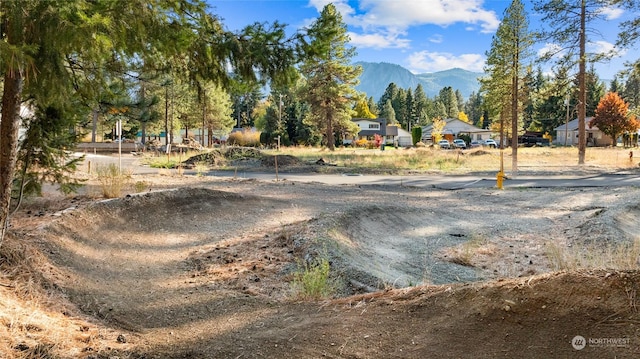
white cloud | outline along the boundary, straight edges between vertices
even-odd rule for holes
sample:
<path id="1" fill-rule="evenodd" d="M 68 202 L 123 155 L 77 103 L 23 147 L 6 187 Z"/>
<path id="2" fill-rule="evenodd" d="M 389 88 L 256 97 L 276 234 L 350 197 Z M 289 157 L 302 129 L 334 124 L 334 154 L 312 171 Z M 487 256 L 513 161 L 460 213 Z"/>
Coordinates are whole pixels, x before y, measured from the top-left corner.
<path id="1" fill-rule="evenodd" d="M 599 41 L 590 42 L 589 45 L 588 51 L 593 53 L 604 54 L 611 54 L 617 57 L 620 57 L 625 55 L 627 51 L 626 49 L 620 49 L 616 48 L 614 44 L 606 41 Z"/>
<path id="2" fill-rule="evenodd" d="M 589 50 L 592 52 L 597 53 L 607 53 L 611 52 L 615 50 L 615 45 L 611 43 L 604 41 L 596 41 L 594 42 L 590 42 Z"/>
<path id="3" fill-rule="evenodd" d="M 479 27 L 482 33 L 491 33 L 496 30 L 500 22 L 495 12 L 483 8 L 483 0 L 360 0 L 357 8 L 352 7 L 346 0 L 309 0 L 309 6 L 314 7 L 320 12 L 328 3 L 333 3 L 341 14 L 345 23 L 351 27 L 352 31 L 356 28 L 363 29 L 360 35 L 351 34 L 353 43 L 365 48 L 369 44 L 375 48 L 381 48 L 386 43 L 390 48 L 407 47 L 410 41 L 402 38 L 411 26 L 434 25 L 444 27 L 458 23 L 473 25 L 468 29 L 474 31 Z"/>
<path id="4" fill-rule="evenodd" d="M 409 48 L 410 40 L 400 38 L 394 35 L 385 35 L 381 33 L 373 34 L 360 34 L 349 32 L 348 34 L 351 39 L 350 44 L 356 47 L 367 48 L 383 49 L 388 48 Z"/>
<path id="5" fill-rule="evenodd" d="M 563 52 L 562 48 L 560 45 L 553 43 L 546 43 L 545 45 L 541 47 L 538 51 L 538 56 L 541 57 L 552 56 L 550 57 L 556 58 L 562 54 Z"/>
<path id="6" fill-rule="evenodd" d="M 483 32 L 492 32 L 496 30 L 500 22 L 495 12 L 483 9 L 483 0 L 437 0 L 417 1 L 361 0 L 359 9 L 364 13 L 353 17 L 353 25 L 358 25 L 363 27 L 372 26 L 392 27 L 403 29 L 413 26 L 431 24 L 445 27 L 457 23 L 463 23 L 479 25 Z"/>
<path id="7" fill-rule="evenodd" d="M 614 20 L 619 18 L 625 12 L 621 9 L 616 7 L 604 7 L 599 10 L 599 11 L 605 18 L 607 20 Z"/>
<path id="8" fill-rule="evenodd" d="M 419 73 L 426 72 L 433 72 L 445 70 L 453 68 L 460 68 L 471 71 L 478 72 L 482 72 L 485 62 L 484 56 L 479 54 L 466 54 L 456 55 L 448 53 L 422 51 L 411 54 L 408 59 L 409 65 L 409 69 L 413 72 Z"/>
<path id="9" fill-rule="evenodd" d="M 439 34 L 433 34 L 429 39 L 430 42 L 434 43 L 439 44 L 443 42 L 443 36 Z"/>

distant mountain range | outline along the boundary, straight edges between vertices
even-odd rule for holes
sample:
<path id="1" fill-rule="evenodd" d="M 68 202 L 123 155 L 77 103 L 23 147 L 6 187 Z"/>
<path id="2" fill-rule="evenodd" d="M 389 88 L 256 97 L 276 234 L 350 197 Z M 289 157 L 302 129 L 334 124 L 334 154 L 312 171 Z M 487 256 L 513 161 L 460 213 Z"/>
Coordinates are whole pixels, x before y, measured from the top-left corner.
<path id="1" fill-rule="evenodd" d="M 483 73 L 472 72 L 458 68 L 432 73 L 418 74 L 413 74 L 407 69 L 397 64 L 383 63 L 357 62 L 356 65 L 362 66 L 363 72 L 360 77 L 360 83 L 356 88 L 358 91 L 365 92 L 368 97 L 373 97 L 376 102 L 378 101 L 390 83 L 395 83 L 399 88 L 415 90 L 417 85 L 421 83 L 427 97 L 432 97 L 437 96 L 442 88 L 449 86 L 455 90 L 459 90 L 466 100 L 472 92 L 478 92 L 480 87 L 478 78 L 484 75 Z"/>

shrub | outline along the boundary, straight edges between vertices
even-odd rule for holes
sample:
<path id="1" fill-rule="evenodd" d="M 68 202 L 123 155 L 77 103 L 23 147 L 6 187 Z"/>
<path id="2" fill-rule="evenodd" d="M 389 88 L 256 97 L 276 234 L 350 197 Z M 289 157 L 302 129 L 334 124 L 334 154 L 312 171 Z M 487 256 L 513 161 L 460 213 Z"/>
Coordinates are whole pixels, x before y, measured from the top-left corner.
<path id="1" fill-rule="evenodd" d="M 355 146 L 358 147 L 365 147 L 367 146 L 369 141 L 366 139 L 359 139 L 355 141 Z"/>
<path id="2" fill-rule="evenodd" d="M 124 188 L 131 178 L 131 174 L 130 170 L 122 173 L 117 165 L 113 164 L 110 164 L 106 166 L 98 166 L 96 170 L 102 193 L 105 198 L 114 198 L 122 196 L 122 189 Z"/>
<path id="3" fill-rule="evenodd" d="M 234 132 L 229 135 L 227 140 L 227 144 L 232 145 L 245 146 L 258 147 L 260 144 L 260 137 L 261 133 L 259 132 L 253 131 L 249 129 L 244 129 L 241 131 Z"/>
<path id="4" fill-rule="evenodd" d="M 305 299 L 320 299 L 332 296 L 336 291 L 336 287 L 334 282 L 330 277 L 330 266 L 329 261 L 325 258 L 315 260 L 310 263 L 306 263 L 302 266 L 301 270 L 294 274 L 293 286 L 297 291 L 298 296 Z"/>

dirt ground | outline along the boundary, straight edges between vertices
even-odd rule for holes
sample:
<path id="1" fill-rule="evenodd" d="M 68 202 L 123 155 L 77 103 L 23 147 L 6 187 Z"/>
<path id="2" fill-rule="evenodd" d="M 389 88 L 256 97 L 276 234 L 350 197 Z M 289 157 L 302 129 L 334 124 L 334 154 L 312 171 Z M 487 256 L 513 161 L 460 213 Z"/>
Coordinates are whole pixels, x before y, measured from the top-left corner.
<path id="1" fill-rule="evenodd" d="M 630 267 L 637 268 L 639 188 L 470 189 L 451 191 L 394 186 L 331 186 L 314 183 L 266 182 L 187 176 L 144 177 L 149 189 L 112 200 L 95 200 L 92 196 L 50 197 L 26 205 L 12 220 L 11 233 L 3 245 L 5 253 L 12 247 L 36 266 L 37 285 L 51 298 L 34 306 L 60 315 L 52 323 L 70 333 L 64 343 L 47 328 L 28 329 L 31 316 L 9 319 L 12 306 L 7 298 L 25 297 L 24 291 L 14 290 L 19 272 L 10 270 L 11 258 L 0 258 L 0 299 L 0 348 L 11 348 L 0 356 L 7 358 L 510 358 L 633 358 L 640 357 L 640 323 L 636 295 L 640 285 L 640 272 L 611 268 L 632 256 Z M 313 262 L 314 258 L 328 258 L 336 290 L 332 299 L 303 300 L 291 283 L 303 264 Z M 593 269 L 581 269 L 573 260 L 579 253 Z"/>

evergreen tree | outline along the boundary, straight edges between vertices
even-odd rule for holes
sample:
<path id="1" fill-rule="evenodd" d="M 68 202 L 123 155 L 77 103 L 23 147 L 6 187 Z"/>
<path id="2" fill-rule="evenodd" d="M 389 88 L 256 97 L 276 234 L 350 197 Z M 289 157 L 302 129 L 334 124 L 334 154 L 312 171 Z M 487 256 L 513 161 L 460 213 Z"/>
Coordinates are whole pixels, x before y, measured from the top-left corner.
<path id="1" fill-rule="evenodd" d="M 543 17 L 545 29 L 540 35 L 540 39 L 558 45 L 554 50 L 543 55 L 542 60 L 555 61 L 559 67 L 572 68 L 577 64 L 578 96 L 577 104 L 578 120 L 578 164 L 584 164 L 586 151 L 586 135 L 587 77 L 586 62 L 596 62 L 612 55 L 611 53 L 586 53 L 587 34 L 597 34 L 601 32 L 597 29 L 587 27 L 589 23 L 597 19 L 601 19 L 606 15 L 601 10 L 613 2 L 609 0 L 572 1 L 568 0 L 537 0 L 534 7 Z"/>
<path id="2" fill-rule="evenodd" d="M 624 84 L 621 94 L 622 98 L 629 104 L 630 108 L 634 109 L 640 107 L 640 69 L 635 69 L 631 71 L 627 79 Z"/>
<path id="3" fill-rule="evenodd" d="M 455 92 L 452 87 L 448 86 L 440 90 L 438 97 L 439 102 L 443 104 L 445 108 L 445 115 L 442 119 L 451 118 L 457 118 L 457 115 L 459 112 L 457 96 L 456 97 Z"/>
<path id="4" fill-rule="evenodd" d="M 370 111 L 373 114 L 377 117 L 379 113 L 379 109 L 378 109 L 377 105 L 372 96 L 370 96 L 367 103 Z"/>
<path id="5" fill-rule="evenodd" d="M 239 76 L 250 80 L 269 79 L 284 81 L 290 77 L 295 60 L 292 43 L 284 37 L 284 26 L 277 24 L 270 28 L 255 24 L 237 34 L 224 31 L 217 18 L 207 13 L 205 3 L 199 0 L 157 0 L 151 5 L 145 0 L 112 1 L 15 0 L 0 2 L 0 48 L 0 69 L 3 77 L 2 100 L 2 120 L 0 124 L 0 245 L 5 234 L 10 208 L 11 189 L 16 167 L 20 104 L 29 99 L 34 108 L 56 108 L 58 103 L 67 103 L 76 96 L 82 99 L 81 105 L 93 108 L 110 81 L 137 74 L 127 72 L 130 65 L 139 60 L 155 68 L 182 60 L 190 70 L 190 80 L 212 80 L 225 84 L 229 83 L 229 65 Z"/>
<path id="6" fill-rule="evenodd" d="M 605 85 L 599 78 L 596 72 L 595 68 L 592 63 L 589 70 L 586 74 L 586 85 L 587 99 L 585 116 L 590 117 L 594 117 L 596 109 L 600 101 L 605 95 Z"/>
<path id="7" fill-rule="evenodd" d="M 83 157 L 77 157 L 65 149 L 75 146 L 78 135 L 73 129 L 78 120 L 77 118 L 86 116 L 86 107 L 80 106 L 72 106 L 72 102 L 44 108 L 36 107 L 34 115 L 23 118 L 23 124 L 27 129 L 19 144 L 17 164 L 17 174 L 15 181 L 16 198 L 19 204 L 24 195 L 34 194 L 41 195 L 43 182 L 48 182 L 59 185 L 63 193 L 70 193 L 80 186 L 80 181 L 72 176 Z"/>
<path id="8" fill-rule="evenodd" d="M 482 107 L 483 103 L 483 99 L 480 93 L 472 92 L 469 98 L 464 107 L 465 111 L 468 115 L 469 119 L 473 125 L 482 128 L 482 122 L 481 124 L 483 110 Z"/>
<path id="9" fill-rule="evenodd" d="M 617 74 L 612 80 L 609 86 L 608 92 L 615 92 L 621 94 L 622 92 L 622 85 L 619 80 L 619 76 Z"/>
<path id="10" fill-rule="evenodd" d="M 418 84 L 416 87 L 413 98 L 413 111 L 416 121 L 421 125 L 427 125 L 428 119 L 428 112 L 429 100 L 427 97 L 421 84 Z"/>
<path id="11" fill-rule="evenodd" d="M 406 100 L 406 90 L 402 89 L 403 88 L 398 88 L 395 97 L 391 99 L 391 102 L 395 111 L 396 119 L 403 128 L 407 128 L 408 122 Z"/>
<path id="12" fill-rule="evenodd" d="M 393 101 L 393 100 L 397 95 L 398 88 L 396 84 L 394 83 L 389 83 L 380 99 L 379 100 L 377 104 L 377 107 L 381 109 L 385 106 L 385 105 L 388 99 L 389 100 Z"/>
<path id="13" fill-rule="evenodd" d="M 508 8 L 504 11 L 504 16 L 493 39 L 491 49 L 488 54 L 487 61 L 492 78 L 494 82 L 491 86 L 497 93 L 499 115 L 503 123 L 508 119 L 511 123 L 512 172 L 515 176 L 517 172 L 517 162 L 518 134 L 523 128 L 518 126 L 521 115 L 522 104 L 519 97 L 522 92 L 523 63 L 530 55 L 530 49 L 533 44 L 533 36 L 529 29 L 529 24 L 523 4 L 520 0 L 513 0 Z M 504 124 L 500 127 L 504 132 Z M 501 137 L 501 144 L 505 138 Z"/>
<path id="14" fill-rule="evenodd" d="M 406 110 L 405 110 L 407 118 L 408 130 L 412 127 L 417 124 L 417 119 L 415 111 L 414 102 L 414 97 L 411 88 L 409 88 L 406 92 L 405 106 Z"/>
<path id="15" fill-rule="evenodd" d="M 352 58 L 355 54 L 355 48 L 348 47 L 348 38 L 346 25 L 342 22 L 342 17 L 333 4 L 328 4 L 323 9 L 319 18 L 307 29 L 306 34 L 309 40 L 304 46 L 304 58 L 300 70 L 307 81 L 300 95 L 310 105 L 311 110 L 307 115 L 308 121 L 321 130 L 325 135 L 325 142 L 330 151 L 335 149 L 335 132 L 341 132 L 347 135 L 359 132 L 358 126 L 351 122 L 352 104 L 356 99 L 357 93 L 355 89 L 362 67 L 350 65 Z"/>
<path id="16" fill-rule="evenodd" d="M 395 116 L 395 112 L 390 99 L 388 99 L 385 103 L 380 114 L 380 117 L 388 119 L 387 120 L 387 124 L 396 124 L 398 123 Z"/>

